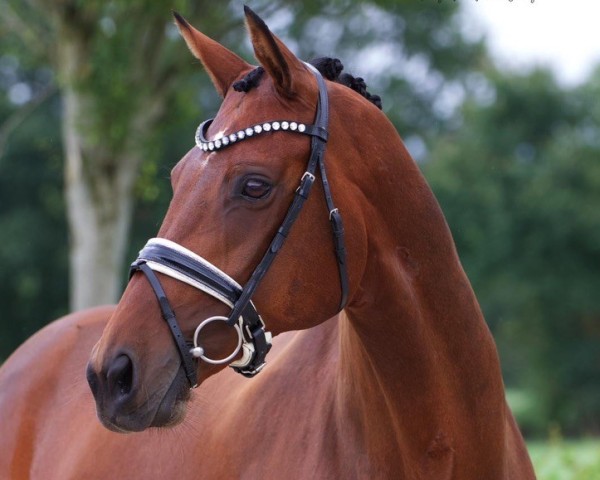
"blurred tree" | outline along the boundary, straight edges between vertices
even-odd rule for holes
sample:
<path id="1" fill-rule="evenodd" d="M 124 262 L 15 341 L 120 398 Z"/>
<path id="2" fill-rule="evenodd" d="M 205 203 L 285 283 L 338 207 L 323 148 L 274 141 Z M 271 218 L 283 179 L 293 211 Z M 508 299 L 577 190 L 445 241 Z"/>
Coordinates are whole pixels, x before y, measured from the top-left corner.
<path id="1" fill-rule="evenodd" d="M 67 240 L 66 223 L 62 193 L 62 163 L 60 143 L 60 103 L 49 70 L 41 68 L 31 68 L 14 57 L 4 53 L 0 58 L 0 123 L 0 301 L 2 308 L 0 315 L 0 362 L 24 339 L 45 323 L 66 311 L 67 295 Z"/>
<path id="2" fill-rule="evenodd" d="M 56 0 L 51 2 L 2 2 L 4 26 L 23 42 L 24 49 L 34 53 L 55 71 L 62 102 L 62 133 L 65 163 L 65 188 L 70 236 L 71 308 L 77 309 L 96 304 L 116 301 L 120 286 L 119 275 L 124 256 L 133 206 L 133 189 L 142 159 L 154 148 L 153 135 L 160 124 L 176 91 L 175 80 L 180 69 L 189 64 L 165 28 L 169 18 L 163 3 L 142 1 L 113 2 Z M 219 10 L 212 2 L 203 8 L 213 19 L 218 20 Z M 214 23 L 223 26 L 225 18 Z"/>
<path id="3" fill-rule="evenodd" d="M 552 422 L 557 422 L 568 431 L 600 431 L 600 295 L 600 208 L 600 111 L 595 100 L 600 92 L 600 69 L 586 86 L 568 91 L 559 88 L 549 73 L 540 70 L 526 75 L 490 74 L 494 101 L 483 105 L 474 101 L 467 102 L 463 110 L 463 125 L 455 132 L 440 137 L 432 148 L 431 158 L 423 168 L 440 201 L 453 231 L 460 254 L 500 346 L 507 380 L 527 388 L 534 396 L 536 407 L 524 425 L 541 433 Z"/>

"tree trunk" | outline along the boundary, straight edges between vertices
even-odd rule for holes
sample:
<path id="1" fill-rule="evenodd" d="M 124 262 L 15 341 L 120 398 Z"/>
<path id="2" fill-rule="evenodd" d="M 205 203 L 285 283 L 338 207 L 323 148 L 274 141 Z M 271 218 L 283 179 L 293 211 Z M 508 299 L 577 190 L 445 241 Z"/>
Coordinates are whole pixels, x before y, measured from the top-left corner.
<path id="1" fill-rule="evenodd" d="M 65 160 L 65 195 L 70 237 L 70 309 L 76 310 L 117 301 L 122 286 L 126 247 L 132 217 L 134 188 L 136 176 L 142 155 L 139 148 L 139 138 L 161 115 L 164 98 L 153 98 L 151 104 L 132 115 L 128 126 L 131 133 L 121 146 L 110 145 L 108 141 L 96 127 L 97 103 L 103 100 L 94 97 L 83 85 L 85 76 L 90 71 L 88 46 L 84 33 L 65 27 L 58 43 L 57 62 L 63 102 L 63 137 Z"/>
<path id="2" fill-rule="evenodd" d="M 100 163 L 83 146 L 85 142 L 84 133 L 78 130 L 77 121 L 84 113 L 81 106 L 85 103 L 77 92 L 67 87 L 63 89 L 63 138 L 65 150 L 65 190 L 70 238 L 70 306 L 72 311 L 96 305 L 117 302 L 120 293 L 127 238 L 131 221 L 133 201 L 134 172 L 140 162 L 135 157 L 123 158 L 112 158 L 110 163 L 116 168 L 93 168 L 91 164 Z"/>

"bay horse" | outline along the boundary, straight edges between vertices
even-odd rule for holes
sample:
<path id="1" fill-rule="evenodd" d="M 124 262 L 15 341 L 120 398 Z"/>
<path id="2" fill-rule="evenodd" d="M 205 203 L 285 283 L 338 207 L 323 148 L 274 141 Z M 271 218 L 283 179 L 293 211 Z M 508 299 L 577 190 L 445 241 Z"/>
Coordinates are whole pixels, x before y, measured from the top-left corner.
<path id="1" fill-rule="evenodd" d="M 156 239 L 149 241 L 133 264 L 130 281 L 118 305 L 74 313 L 46 327 L 17 350 L 0 369 L 0 479 L 146 479 L 187 478 L 218 479 L 531 479 L 535 476 L 521 435 L 506 402 L 497 352 L 473 292 L 460 263 L 447 225 L 435 198 L 391 123 L 369 99 L 299 60 L 249 7 L 245 19 L 260 68 L 254 67 L 177 16 L 175 21 L 191 51 L 203 64 L 224 101 L 215 119 L 203 123 L 196 134 L 196 145 L 172 170 L 173 199 Z"/>

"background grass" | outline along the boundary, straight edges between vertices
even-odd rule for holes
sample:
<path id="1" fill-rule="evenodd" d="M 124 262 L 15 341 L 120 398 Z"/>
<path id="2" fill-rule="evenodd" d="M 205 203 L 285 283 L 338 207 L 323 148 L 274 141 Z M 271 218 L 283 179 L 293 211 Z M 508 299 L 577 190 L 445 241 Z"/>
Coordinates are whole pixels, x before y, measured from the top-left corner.
<path id="1" fill-rule="evenodd" d="M 528 443 L 529 452 L 534 465 L 538 480 L 600 480 L 600 439 L 590 439 L 574 441 L 555 438 L 548 441 L 534 441 Z"/>

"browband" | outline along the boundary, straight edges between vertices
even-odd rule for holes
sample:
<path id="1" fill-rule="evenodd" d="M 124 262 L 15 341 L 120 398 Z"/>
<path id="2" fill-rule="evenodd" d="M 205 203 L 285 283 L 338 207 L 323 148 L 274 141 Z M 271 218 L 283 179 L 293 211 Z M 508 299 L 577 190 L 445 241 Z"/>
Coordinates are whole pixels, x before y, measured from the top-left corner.
<path id="1" fill-rule="evenodd" d="M 214 119 L 212 118 L 201 123 L 196 132 L 196 145 L 205 152 L 218 150 L 250 137 L 273 131 L 288 131 L 300 133 L 311 136 L 316 136 L 326 142 L 328 134 L 326 129 L 317 125 L 308 125 L 292 121 L 280 120 L 261 123 L 244 129 L 228 135 L 218 134 L 213 141 L 206 138 L 208 130 Z"/>

